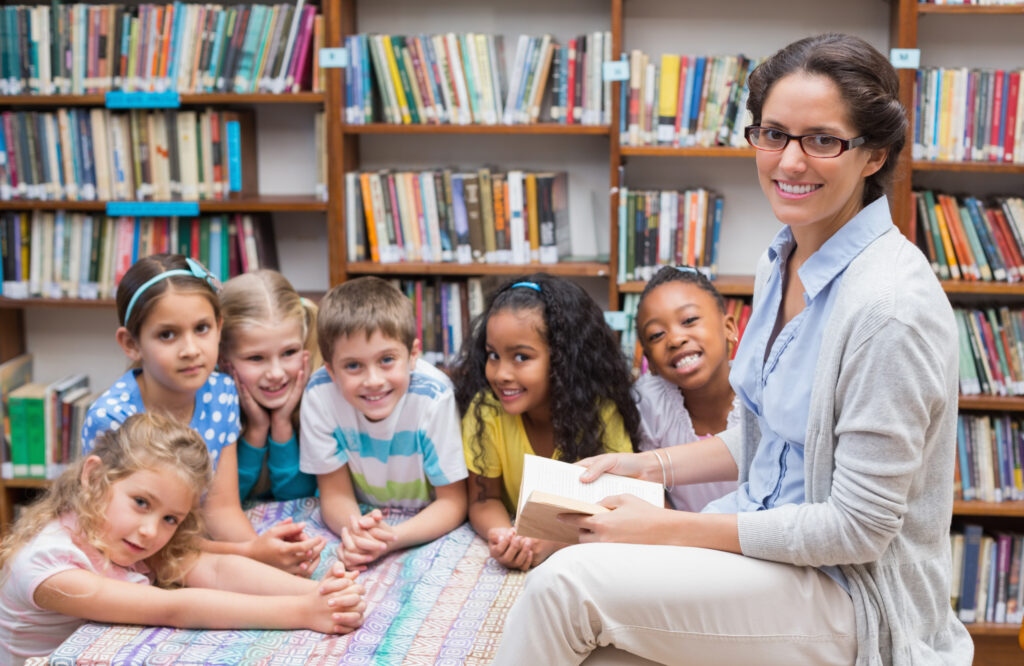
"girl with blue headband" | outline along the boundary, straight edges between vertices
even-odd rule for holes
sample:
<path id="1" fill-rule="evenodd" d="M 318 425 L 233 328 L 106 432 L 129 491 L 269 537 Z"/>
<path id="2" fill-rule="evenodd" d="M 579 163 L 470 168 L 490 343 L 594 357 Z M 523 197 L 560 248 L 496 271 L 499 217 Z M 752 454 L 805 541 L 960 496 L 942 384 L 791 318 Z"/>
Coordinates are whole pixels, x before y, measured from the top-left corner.
<path id="1" fill-rule="evenodd" d="M 216 473 L 204 502 L 203 511 L 211 541 L 205 542 L 205 550 L 245 555 L 293 573 L 309 576 L 315 568 L 323 544 L 317 539 L 305 538 L 302 524 L 282 523 L 258 536 L 242 511 L 239 498 L 236 443 L 239 435 L 238 397 L 233 379 L 215 371 L 220 340 L 221 318 L 217 280 L 198 261 L 175 254 L 158 254 L 140 259 L 127 271 L 118 286 L 116 300 L 119 325 L 115 337 L 133 366 L 90 406 L 83 428 L 83 453 L 88 455 L 98 434 L 117 428 L 130 416 L 139 412 L 159 411 L 196 430 L 205 441 Z"/>
<path id="2" fill-rule="evenodd" d="M 464 416 L 462 424 L 465 457 L 469 473 L 469 519 L 474 528 L 488 543 L 491 555 L 504 566 L 526 570 L 540 563 L 563 544 L 516 535 L 511 516 L 517 506 L 525 454 L 530 454 L 572 462 L 604 452 L 631 452 L 639 438 L 639 416 L 630 392 L 631 380 L 627 364 L 599 306 L 577 285 L 564 279 L 540 273 L 508 282 L 490 298 L 482 315 L 474 323 L 455 370 L 457 401 Z"/>

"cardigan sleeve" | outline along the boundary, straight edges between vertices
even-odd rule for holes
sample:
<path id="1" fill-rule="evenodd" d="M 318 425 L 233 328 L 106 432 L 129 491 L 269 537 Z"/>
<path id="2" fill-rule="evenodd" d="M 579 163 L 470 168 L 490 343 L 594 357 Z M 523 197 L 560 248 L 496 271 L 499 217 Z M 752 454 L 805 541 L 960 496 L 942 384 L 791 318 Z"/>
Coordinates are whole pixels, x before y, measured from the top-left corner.
<path id="1" fill-rule="evenodd" d="M 743 554 L 763 559 L 813 566 L 875 562 L 902 528 L 911 486 L 922 482 L 950 487 L 953 478 L 939 478 L 935 470 L 923 466 L 923 461 L 937 460 L 927 449 L 938 446 L 951 447 L 952 443 L 934 435 L 956 394 L 955 380 L 947 378 L 951 363 L 916 329 L 893 317 L 844 356 L 835 392 L 834 466 L 830 493 L 824 502 L 789 504 L 768 510 L 738 514 L 739 538 Z M 943 509 L 915 506 L 915 512 L 935 510 L 935 520 L 949 520 L 949 516 L 938 515 Z"/>

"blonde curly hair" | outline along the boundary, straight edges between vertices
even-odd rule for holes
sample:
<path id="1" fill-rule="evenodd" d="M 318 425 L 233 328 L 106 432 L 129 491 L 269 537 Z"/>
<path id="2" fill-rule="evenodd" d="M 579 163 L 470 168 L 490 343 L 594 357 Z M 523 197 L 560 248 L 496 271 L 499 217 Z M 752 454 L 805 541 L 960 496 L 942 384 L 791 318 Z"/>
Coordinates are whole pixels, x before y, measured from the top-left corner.
<path id="1" fill-rule="evenodd" d="M 66 514 L 76 516 L 80 537 L 103 553 L 100 537 L 104 529 L 110 488 L 113 484 L 141 470 L 161 471 L 172 470 L 194 492 L 191 509 L 178 526 L 173 536 L 159 552 L 144 561 L 154 574 L 154 584 L 164 588 L 184 585 L 184 578 L 199 552 L 199 540 L 204 530 L 198 510 L 201 496 L 206 492 L 212 478 L 212 465 L 205 442 L 196 431 L 158 413 L 147 412 L 131 416 L 117 429 L 109 430 L 97 437 L 91 456 L 99 457 L 102 463 L 93 467 L 86 485 L 81 479 L 86 459 L 80 459 L 56 479 L 44 495 L 26 509 L 11 531 L 0 543 L 0 569 L 4 568 L 17 552 L 51 522 Z M 6 570 L 1 584 L 11 573 Z"/>

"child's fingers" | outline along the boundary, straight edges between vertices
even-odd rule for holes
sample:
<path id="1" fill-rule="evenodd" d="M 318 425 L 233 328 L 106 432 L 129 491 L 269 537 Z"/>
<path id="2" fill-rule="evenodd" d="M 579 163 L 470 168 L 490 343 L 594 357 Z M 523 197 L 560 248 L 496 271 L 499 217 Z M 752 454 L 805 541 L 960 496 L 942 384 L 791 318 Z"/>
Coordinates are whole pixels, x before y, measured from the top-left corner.
<path id="1" fill-rule="evenodd" d="M 341 592 L 330 596 L 327 601 L 328 606 L 342 610 L 353 610 L 362 600 L 361 595 L 350 592 Z"/>
<path id="2" fill-rule="evenodd" d="M 378 527 L 369 530 L 369 535 L 378 540 L 386 542 L 390 541 L 394 541 L 397 539 L 397 535 L 390 529 L 385 530 Z"/>
<path id="3" fill-rule="evenodd" d="M 341 626 L 340 632 L 344 632 L 361 626 L 363 621 L 363 616 L 362 612 L 350 612 L 342 612 L 332 613 L 332 619 L 336 625 Z"/>
<path id="4" fill-rule="evenodd" d="M 342 527 L 341 534 L 341 544 L 346 552 L 357 550 L 351 531 L 346 527 Z"/>

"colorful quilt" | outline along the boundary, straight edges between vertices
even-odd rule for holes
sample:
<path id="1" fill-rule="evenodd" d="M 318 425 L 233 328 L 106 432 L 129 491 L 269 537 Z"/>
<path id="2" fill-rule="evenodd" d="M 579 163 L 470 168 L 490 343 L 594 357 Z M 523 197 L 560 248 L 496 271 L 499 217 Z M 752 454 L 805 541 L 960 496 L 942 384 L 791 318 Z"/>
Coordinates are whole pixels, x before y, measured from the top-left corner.
<path id="1" fill-rule="evenodd" d="M 336 664 L 407 665 L 430 664 L 489 664 L 496 650 L 507 613 L 526 580 L 523 572 L 510 572 L 489 557 L 487 545 L 465 524 L 437 541 L 388 556 L 358 577 L 366 590 L 367 610 L 362 628 L 347 636 L 330 636 L 311 631 L 248 630 L 212 631 L 96 624 L 84 624 L 51 655 L 48 663 L 58 665 L 87 664 L 230 664 L 277 665 Z M 330 540 L 314 578 L 319 579 L 336 558 L 333 554 L 338 541 L 324 525 L 316 498 L 257 505 L 246 512 L 259 532 L 288 517 L 307 523 L 307 531 L 325 536 Z M 386 511 L 385 519 L 392 524 L 409 518 L 408 512 Z"/>

